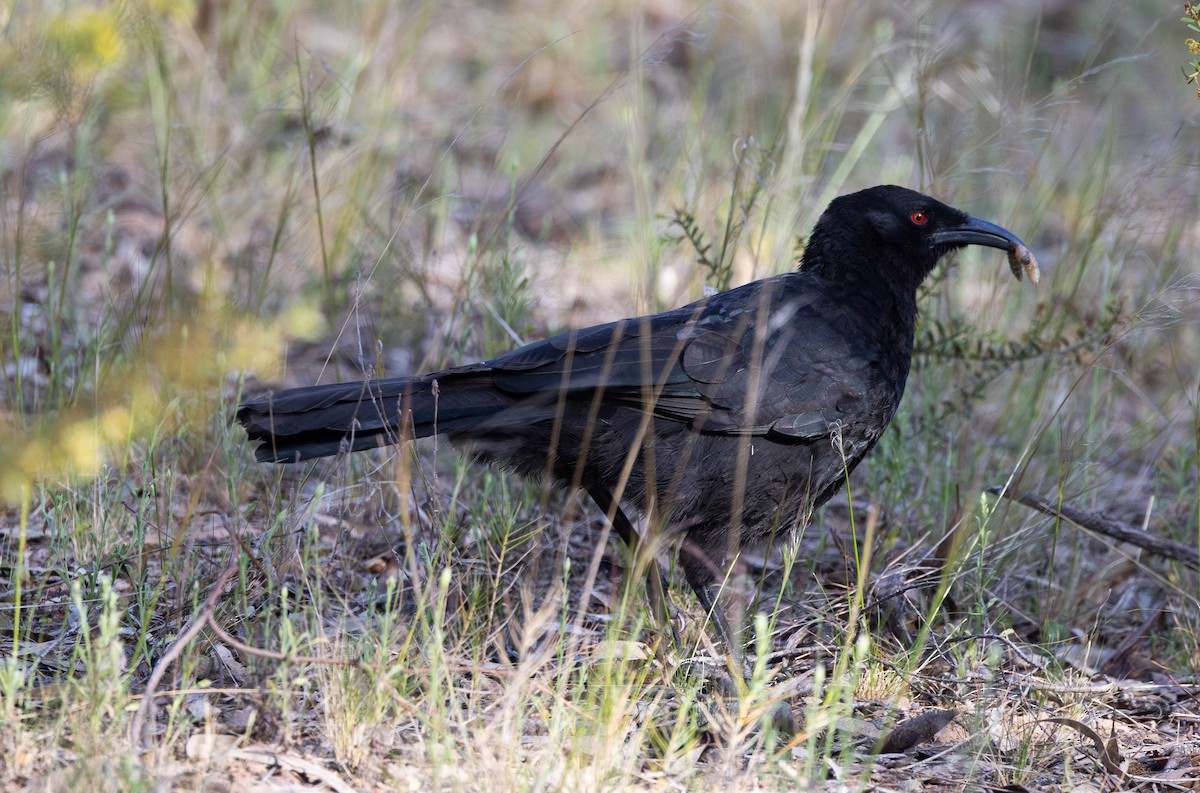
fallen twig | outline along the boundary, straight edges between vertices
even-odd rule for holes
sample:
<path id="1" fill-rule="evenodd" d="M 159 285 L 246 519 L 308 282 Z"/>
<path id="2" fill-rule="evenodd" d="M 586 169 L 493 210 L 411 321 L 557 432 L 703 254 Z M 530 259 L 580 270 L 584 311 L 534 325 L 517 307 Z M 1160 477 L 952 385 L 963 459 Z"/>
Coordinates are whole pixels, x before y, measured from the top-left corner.
<path id="1" fill-rule="evenodd" d="M 357 659 L 292 655 L 253 647 L 238 640 L 223 629 L 214 618 L 216 603 L 227 583 L 239 569 L 236 559 L 218 578 L 212 590 L 192 621 L 171 644 L 155 665 L 145 687 L 141 700 L 130 724 L 131 739 L 136 747 L 144 748 L 147 744 L 144 733 L 149 726 L 147 716 L 152 714 L 153 702 L 157 695 L 157 688 L 167 670 L 177 660 L 187 645 L 207 626 L 223 641 L 241 652 L 283 662 L 351 666 L 357 668 L 363 668 Z"/>
<path id="2" fill-rule="evenodd" d="M 1051 501 L 1029 493 L 1008 491 L 1001 487 L 992 487 L 987 490 L 990 494 L 1016 501 L 1045 514 L 1068 522 L 1079 527 L 1128 543 L 1160 556 L 1181 562 L 1193 569 L 1200 569 L 1200 552 L 1188 545 L 1159 537 L 1150 533 L 1096 513 L 1088 512 Z"/>

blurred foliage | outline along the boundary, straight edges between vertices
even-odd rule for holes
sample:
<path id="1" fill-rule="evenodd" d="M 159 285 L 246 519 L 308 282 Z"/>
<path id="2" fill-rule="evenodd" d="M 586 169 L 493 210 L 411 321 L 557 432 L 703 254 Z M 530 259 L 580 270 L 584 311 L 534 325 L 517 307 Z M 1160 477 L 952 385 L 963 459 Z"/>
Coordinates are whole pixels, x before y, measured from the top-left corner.
<path id="1" fill-rule="evenodd" d="M 0 413 L 0 501 L 23 503 L 37 482 L 52 481 L 64 482 L 95 477 L 108 462 L 124 463 L 143 439 L 161 437 L 182 426 L 205 426 L 212 416 L 225 414 L 221 401 L 224 384 L 241 372 L 253 370 L 268 378 L 283 370 L 279 354 L 288 339 L 312 339 L 324 332 L 324 321 L 313 306 L 301 304 L 266 323 L 235 315 L 215 304 L 145 340 L 133 356 L 100 365 L 92 388 L 83 389 L 73 403 L 57 411 L 36 414 L 23 421 L 12 414 Z"/>
<path id="2" fill-rule="evenodd" d="M 192 3 L 188 0 L 130 0 L 122 3 L 104 3 L 93 6 L 69 4 L 61 11 L 53 12 L 48 7 L 39 10 L 15 8 L 7 20 L 4 40 L 0 45 L 0 97 L 24 101 L 47 101 L 60 114 L 77 115 L 85 110 L 85 102 L 95 84 L 149 44 L 153 47 L 166 32 L 164 24 L 170 20 L 186 20 L 192 13 Z"/>

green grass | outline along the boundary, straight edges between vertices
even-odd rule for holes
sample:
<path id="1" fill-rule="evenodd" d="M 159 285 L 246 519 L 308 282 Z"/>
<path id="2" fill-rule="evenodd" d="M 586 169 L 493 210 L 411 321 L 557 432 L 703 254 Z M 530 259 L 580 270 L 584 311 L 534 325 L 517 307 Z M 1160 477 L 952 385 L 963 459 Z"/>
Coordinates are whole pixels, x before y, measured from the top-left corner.
<path id="1" fill-rule="evenodd" d="M 1103 768 L 1087 737 L 1046 717 L 1081 720 L 1128 759 L 1169 751 L 1193 756 L 1200 589 L 1195 572 L 983 494 L 1003 483 L 1196 545 L 1200 536 L 1200 301 L 1196 300 L 1200 186 L 1192 89 L 1175 71 L 1187 55 L 1176 13 L 1146 2 L 1041 15 L 1020 6 L 735 6 L 479 4 L 210 4 L 141 0 L 113 7 L 22 3 L 7 12 L 0 64 L 0 576 L 0 783 L 7 789 L 210 789 L 267 777 L 385 790 L 756 789 L 1102 783 Z M 755 668 L 746 688 L 726 693 L 711 681 L 724 666 L 682 581 L 669 594 L 685 648 L 660 647 L 639 590 L 617 587 L 609 567 L 621 554 L 589 502 L 465 463 L 434 441 L 293 470 L 256 465 L 230 414 L 244 392 L 474 361 L 563 329 L 683 304 L 709 284 L 734 285 L 791 267 L 817 214 L 834 195 L 885 181 L 919 188 L 1020 233 L 1043 264 L 1040 288 L 1014 283 L 1000 256 L 974 250 L 946 263 L 922 294 L 922 329 L 904 406 L 874 453 L 792 546 L 746 558 L 727 586 L 757 604 Z M 936 707 L 960 711 L 950 729 L 899 761 L 871 755 L 880 729 Z M 764 715 L 783 701 L 801 728 L 790 744 L 764 724 Z"/>

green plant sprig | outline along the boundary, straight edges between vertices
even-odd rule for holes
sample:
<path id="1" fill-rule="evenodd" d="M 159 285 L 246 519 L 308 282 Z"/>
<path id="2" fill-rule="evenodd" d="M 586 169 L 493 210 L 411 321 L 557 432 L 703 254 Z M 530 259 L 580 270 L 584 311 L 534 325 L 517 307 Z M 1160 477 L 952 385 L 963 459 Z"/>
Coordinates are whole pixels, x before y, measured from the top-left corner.
<path id="1" fill-rule="evenodd" d="M 1200 6 L 1187 2 L 1184 9 L 1186 14 L 1181 20 L 1191 30 L 1200 34 Z M 1197 98 L 1200 99 L 1200 59 L 1193 58 L 1186 66 L 1182 67 L 1185 78 L 1188 84 L 1197 83 Z M 1185 42 L 1193 56 L 1200 55 L 1200 42 L 1195 38 L 1189 37 Z"/>

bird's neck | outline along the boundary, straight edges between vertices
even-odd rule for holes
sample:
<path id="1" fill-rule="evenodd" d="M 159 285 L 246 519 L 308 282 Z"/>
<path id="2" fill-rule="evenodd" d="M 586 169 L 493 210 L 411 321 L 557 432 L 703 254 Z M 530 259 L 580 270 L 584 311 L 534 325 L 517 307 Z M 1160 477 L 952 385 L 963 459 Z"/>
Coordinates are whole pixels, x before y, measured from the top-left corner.
<path id="1" fill-rule="evenodd" d="M 886 374 L 901 393 L 907 378 L 914 341 L 918 311 L 917 295 L 920 285 L 936 265 L 936 261 L 915 261 L 910 258 L 887 254 L 864 255 L 860 241 L 829 233 L 818 227 L 811 239 L 800 266 L 801 272 L 809 272 L 827 281 L 838 285 L 837 289 L 857 317 L 863 329 L 873 337 L 878 349 L 896 351 L 896 355 L 884 356 L 888 370 Z"/>
<path id="2" fill-rule="evenodd" d="M 864 252 L 862 240 L 827 233 L 825 229 L 817 227 L 801 259 L 800 269 L 833 281 L 872 291 L 886 291 L 898 296 L 909 295 L 914 306 L 917 289 L 937 264 L 937 259 L 931 255 L 913 254 L 905 256 L 887 249 Z"/>
<path id="3" fill-rule="evenodd" d="M 877 363 L 883 375 L 895 388 L 897 403 L 905 387 L 910 367 L 918 315 L 917 294 L 919 283 L 911 283 L 902 278 L 881 280 L 879 273 L 867 273 L 860 270 L 851 270 L 840 273 L 835 280 L 844 305 L 854 318 L 859 336 L 870 339 L 869 346 L 878 352 Z"/>
<path id="4" fill-rule="evenodd" d="M 875 327 L 893 331 L 899 336 L 907 338 L 910 348 L 918 313 L 917 298 L 919 282 L 912 282 L 908 279 L 899 278 L 882 280 L 878 274 L 851 270 L 840 274 L 834 281 L 840 285 L 841 293 L 857 305 L 864 321 Z"/>

